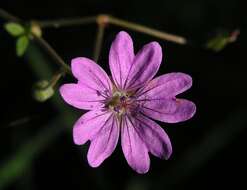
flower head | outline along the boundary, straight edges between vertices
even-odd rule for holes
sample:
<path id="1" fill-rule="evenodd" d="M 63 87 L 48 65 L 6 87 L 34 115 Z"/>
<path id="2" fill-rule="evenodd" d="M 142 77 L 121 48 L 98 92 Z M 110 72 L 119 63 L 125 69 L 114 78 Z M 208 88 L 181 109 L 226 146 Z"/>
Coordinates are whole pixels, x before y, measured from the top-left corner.
<path id="1" fill-rule="evenodd" d="M 93 61 L 87 58 L 82 57 L 73 59 L 71 66 L 73 74 L 78 81 L 76 84 L 65 84 L 61 86 L 60 92 L 64 100 L 69 104 L 77 108 L 88 110 L 75 124 L 73 130 L 73 137 L 75 144 L 81 145 L 90 140 L 91 142 L 87 157 L 89 164 L 93 167 L 99 166 L 104 160 L 110 156 L 116 147 L 120 134 L 121 136 L 121 144 L 124 155 L 128 163 L 133 169 L 139 173 L 145 173 L 149 170 L 150 164 L 149 152 L 158 157 L 168 159 L 172 152 L 172 148 L 170 140 L 166 133 L 153 119 L 169 123 L 174 123 L 184 121 L 191 118 L 194 115 L 196 108 L 193 102 L 183 99 L 176 98 L 176 96 L 190 88 L 192 84 L 192 78 L 188 75 L 181 73 L 171 73 L 163 75 L 153 79 L 159 68 L 162 60 L 162 50 L 160 46 L 157 42 L 151 42 L 146 45 L 136 54 L 134 54 L 132 38 L 125 32 L 119 32 L 112 44 L 109 55 L 109 62 L 111 73 L 110 78 L 103 69 Z"/>

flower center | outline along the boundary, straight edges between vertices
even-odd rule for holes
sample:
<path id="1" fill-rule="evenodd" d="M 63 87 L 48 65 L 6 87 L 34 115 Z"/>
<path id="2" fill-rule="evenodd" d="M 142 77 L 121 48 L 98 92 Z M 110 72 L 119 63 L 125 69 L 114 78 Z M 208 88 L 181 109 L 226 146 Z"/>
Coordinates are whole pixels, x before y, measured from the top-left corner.
<path id="1" fill-rule="evenodd" d="M 106 105 L 106 107 L 116 113 L 116 114 L 121 115 L 125 113 L 130 111 L 134 104 L 134 99 L 130 97 L 128 93 L 124 92 L 122 92 L 116 91 Z"/>

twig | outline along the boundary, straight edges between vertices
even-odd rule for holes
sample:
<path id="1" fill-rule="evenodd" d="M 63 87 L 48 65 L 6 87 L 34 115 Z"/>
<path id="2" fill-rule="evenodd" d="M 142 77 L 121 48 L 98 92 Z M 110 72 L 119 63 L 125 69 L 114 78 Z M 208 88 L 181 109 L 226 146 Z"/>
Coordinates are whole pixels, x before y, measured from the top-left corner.
<path id="1" fill-rule="evenodd" d="M 65 74 L 64 70 L 61 70 L 55 74 L 51 79 L 49 85 L 51 87 L 55 87 L 55 86 L 61 77 Z"/>
<path id="2" fill-rule="evenodd" d="M 77 18 L 69 19 L 65 19 L 67 18 L 63 19 L 54 20 L 42 21 L 34 21 L 38 23 L 41 28 L 55 27 L 56 28 L 69 26 L 80 25 L 84 24 L 95 23 L 97 18 L 96 16 L 93 16 L 89 17 Z"/>
<path id="3" fill-rule="evenodd" d="M 123 20 L 110 16 L 109 17 L 109 23 L 118 26 L 122 26 L 120 27 L 126 28 L 152 36 L 159 38 L 163 40 L 165 40 L 173 42 L 179 44 L 186 44 L 187 40 L 183 37 L 172 34 L 171 34 L 154 29 L 138 24 L 131 22 L 130 22 Z"/>
<path id="4" fill-rule="evenodd" d="M 15 16 L 0 8 L 0 18 L 10 21 L 15 22 L 19 22 L 19 23 L 23 21 L 19 18 Z"/>
<path id="5" fill-rule="evenodd" d="M 171 34 L 142 25 L 124 20 L 116 18 L 112 16 L 108 15 L 104 15 L 100 14 L 101 15 L 88 17 L 78 18 L 64 19 L 45 21 L 36 21 L 42 28 L 53 27 L 57 28 L 60 27 L 66 27 L 70 26 L 86 24 L 96 22 L 98 22 L 98 20 L 104 20 L 105 24 L 110 24 L 139 32 L 155 37 L 160 38 L 160 39 L 170 41 L 179 44 L 183 44 L 181 45 L 187 44 L 187 42 L 186 38 L 177 35 Z"/>
<path id="6" fill-rule="evenodd" d="M 109 17 L 109 23 L 114 25 L 119 26 L 130 29 L 136 31 L 153 36 L 161 39 L 169 41 L 180 44 L 186 44 L 187 42 L 187 40 L 183 37 L 171 34 L 154 29 L 138 24 L 131 22 L 130 22 L 123 20 L 110 16 Z"/>
<path id="7" fill-rule="evenodd" d="M 57 61 L 57 63 L 61 65 L 67 73 L 71 74 L 71 72 L 70 68 L 64 61 L 51 46 L 46 40 L 40 37 L 34 36 L 34 40 L 42 47 L 48 52 L 46 53 L 49 53 L 52 58 Z"/>
<path id="8" fill-rule="evenodd" d="M 98 27 L 96 37 L 95 43 L 94 52 L 93 58 L 95 62 L 97 62 L 99 58 L 101 51 L 103 39 L 104 34 L 105 26 L 104 24 L 98 24 Z"/>
<path id="9" fill-rule="evenodd" d="M 100 55 L 103 38 L 104 33 L 105 25 L 110 24 L 133 30 L 139 32 L 146 34 L 165 40 L 173 42 L 179 44 L 186 44 L 187 40 L 183 37 L 171 34 L 154 29 L 138 24 L 113 17 L 109 15 L 104 15 L 100 14 L 102 15 L 81 18 L 69 19 L 64 19 L 44 21 L 35 21 L 41 28 L 54 27 L 62 27 L 69 26 L 86 24 L 96 22 L 98 25 L 98 29 L 95 44 L 93 57 L 96 62 Z M 68 65 L 64 61 L 50 45 L 49 43 L 44 40 L 44 39 L 33 34 L 34 39 L 40 46 L 44 48 L 54 60 L 63 67 L 65 72 L 71 74 L 71 71 Z M 9 21 L 21 22 L 21 19 L 10 14 L 4 10 L 0 8 L 0 17 L 5 19 Z"/>
<path id="10" fill-rule="evenodd" d="M 64 61 L 57 53 L 50 45 L 47 41 L 40 37 L 36 37 L 38 36 L 33 35 L 34 39 L 41 47 L 45 49 L 50 56 L 60 65 L 61 65 L 66 73 L 71 74 L 71 70 L 70 68 Z"/>
<path id="11" fill-rule="evenodd" d="M 63 69 L 66 73 L 71 74 L 71 70 L 70 68 L 65 62 L 57 53 L 50 45 L 49 43 L 45 41 L 42 37 L 39 37 L 34 34 L 32 34 L 32 39 L 34 39 L 40 46 L 46 50 L 49 54 L 58 64 L 62 66 Z M 14 16 L 2 9 L 0 9 L 0 18 L 2 18 L 8 21 L 16 22 L 18 23 L 22 23 L 22 20 L 19 18 L 15 16 Z"/>

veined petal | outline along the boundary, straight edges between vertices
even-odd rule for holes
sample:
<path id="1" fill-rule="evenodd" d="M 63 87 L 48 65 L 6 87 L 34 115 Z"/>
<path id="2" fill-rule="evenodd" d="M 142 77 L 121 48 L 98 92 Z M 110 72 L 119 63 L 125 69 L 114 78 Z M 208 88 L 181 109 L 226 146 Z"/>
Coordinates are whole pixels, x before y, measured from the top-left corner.
<path id="1" fill-rule="evenodd" d="M 170 74 L 165 74 L 158 77 L 150 81 L 150 82 L 137 92 L 136 96 L 139 96 L 138 99 L 156 99 L 174 97 L 179 94 L 189 89 L 192 85 L 192 79 L 189 75 L 182 73 L 168 73 Z"/>
<path id="2" fill-rule="evenodd" d="M 153 118 L 153 119 L 168 123 L 175 123 L 184 121 L 189 119 L 192 118 L 196 111 L 196 107 L 194 103 L 188 100 L 182 99 L 170 98 L 172 99 L 160 99 L 148 101 L 143 102 L 140 111 L 149 117 Z"/>
<path id="3" fill-rule="evenodd" d="M 155 122 L 149 119 L 141 114 L 138 114 L 135 118 L 135 127 L 142 140 L 144 141 L 149 151 L 150 152 L 154 155 L 160 158 L 162 158 L 169 159 L 169 158 L 172 153 L 172 146 L 169 138 L 165 131 Z"/>
<path id="4" fill-rule="evenodd" d="M 115 149 L 118 141 L 120 128 L 118 125 L 118 123 L 117 119 L 113 114 L 110 119 L 108 119 L 104 126 L 103 126 L 97 134 L 91 141 L 91 142 L 87 157 L 89 162 L 90 166 L 94 167 L 98 167 L 104 160 L 110 156 Z"/>
<path id="5" fill-rule="evenodd" d="M 134 59 L 133 64 L 132 64 L 129 72 L 127 78 L 125 85 L 125 89 L 134 89 L 139 87 L 143 85 L 154 77 L 158 70 L 160 66 L 162 59 L 162 50 L 160 45 L 156 42 L 151 42 L 143 47 L 137 54 Z"/>
<path id="6" fill-rule="evenodd" d="M 109 94 L 112 88 L 111 82 L 109 78 L 103 69 L 92 60 L 82 57 L 77 58 L 73 59 L 71 64 L 72 70 L 73 75 L 79 80 L 79 83 L 81 83 L 87 86 L 95 89 L 105 94 Z"/>
<path id="7" fill-rule="evenodd" d="M 75 124 L 73 130 L 73 135 L 74 143 L 80 145 L 85 143 L 89 140 L 91 140 L 95 138 L 100 130 L 102 129 L 111 118 L 113 113 L 100 110 L 94 110 L 86 113 L 82 116 L 79 119 Z"/>
<path id="8" fill-rule="evenodd" d="M 132 121 L 129 117 L 123 117 L 121 129 L 121 143 L 123 152 L 126 159 L 131 168 L 135 170 L 136 172 L 140 173 L 144 173 L 148 172 L 150 165 L 150 158 L 149 160 L 148 150 L 145 143 L 143 141 L 137 132 Z"/>
<path id="9" fill-rule="evenodd" d="M 109 63 L 112 76 L 113 79 L 118 88 L 123 88 L 123 84 L 125 83 L 129 70 L 133 62 L 134 56 L 133 42 L 131 38 L 127 32 L 121 31 L 123 32 L 119 32 L 112 44 L 110 49 L 109 58 Z"/>
<path id="10" fill-rule="evenodd" d="M 98 108 L 104 106 L 103 102 L 105 99 L 104 95 L 101 94 L 96 90 L 88 87 L 83 84 L 65 84 L 60 87 L 60 93 L 64 100 L 69 104 L 77 108 L 82 109 L 90 110 Z"/>

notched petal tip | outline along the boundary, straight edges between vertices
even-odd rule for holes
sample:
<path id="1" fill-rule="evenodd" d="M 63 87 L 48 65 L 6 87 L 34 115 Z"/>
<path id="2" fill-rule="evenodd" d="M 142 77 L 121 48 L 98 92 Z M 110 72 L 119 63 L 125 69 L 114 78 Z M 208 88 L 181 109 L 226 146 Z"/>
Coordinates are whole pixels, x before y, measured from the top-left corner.
<path id="1" fill-rule="evenodd" d="M 78 64 L 83 64 L 83 60 L 87 58 L 81 57 L 75 57 L 77 58 L 73 58 L 71 61 L 71 66 L 72 68 L 76 66 Z"/>
<path id="2" fill-rule="evenodd" d="M 73 58 L 71 61 L 71 69 L 74 76 L 77 77 L 78 75 L 79 72 L 80 74 L 81 66 L 82 65 L 88 63 L 95 63 L 94 61 L 85 57 L 76 57 L 78 58 Z"/>
<path id="3" fill-rule="evenodd" d="M 130 35 L 125 31 L 121 31 L 116 35 L 116 39 L 122 38 L 126 38 L 131 39 L 132 42 L 132 39 Z"/>
<path id="4" fill-rule="evenodd" d="M 172 148 L 171 142 L 170 145 L 166 145 L 168 146 L 168 150 L 163 156 L 164 159 L 166 160 L 170 159 L 171 156 L 173 151 Z"/>
<path id="5" fill-rule="evenodd" d="M 175 123 L 182 122 L 186 121 L 190 119 L 195 115 L 196 111 L 196 107 L 195 103 L 194 103 L 191 101 L 184 99 L 176 99 L 178 105 L 180 104 L 182 105 L 178 107 L 177 115 L 178 114 L 176 118 L 176 121 L 170 123 Z"/>
<path id="6" fill-rule="evenodd" d="M 64 101 L 71 105 L 71 103 L 70 99 L 67 95 L 70 90 L 70 85 L 72 84 L 63 84 L 61 87 L 60 85 L 59 92 Z"/>
<path id="7" fill-rule="evenodd" d="M 191 88 L 193 81 L 192 77 L 189 75 L 184 73 L 178 72 L 176 73 L 178 77 L 178 79 L 180 79 L 183 84 L 183 85 L 180 86 L 184 86 L 186 89 L 187 90 Z"/>
<path id="8" fill-rule="evenodd" d="M 139 50 L 134 59 L 133 62 L 132 66 L 128 75 L 127 81 L 125 85 L 125 88 L 132 89 L 136 89 L 141 87 L 152 79 L 158 71 L 159 68 L 162 61 L 162 49 L 158 42 L 152 42 L 142 46 L 144 47 L 140 50 Z"/>
<path id="9" fill-rule="evenodd" d="M 192 118 L 195 114 L 197 109 L 195 103 L 191 101 L 190 100 L 190 105 L 188 109 L 189 111 L 188 112 L 190 113 L 187 119 L 188 120 Z"/>
<path id="10" fill-rule="evenodd" d="M 74 144 L 79 145 L 81 145 L 85 143 L 83 142 L 82 142 L 80 137 L 81 135 L 78 131 L 76 127 L 74 127 L 73 130 L 73 140 Z"/>
<path id="11" fill-rule="evenodd" d="M 133 42 L 129 34 L 123 31 L 118 33 L 116 37 L 112 43 L 109 54 L 109 64 L 111 72 L 112 77 L 116 86 L 119 88 L 123 88 L 123 85 L 126 81 L 129 70 L 130 69 L 135 55 L 134 56 L 134 51 Z"/>
<path id="12" fill-rule="evenodd" d="M 149 45 L 154 47 L 152 48 L 157 48 L 161 50 L 162 50 L 161 46 L 160 46 L 159 42 L 155 41 L 153 41 L 145 45 Z"/>
<path id="13" fill-rule="evenodd" d="M 146 168 L 142 169 L 144 168 L 139 168 L 135 169 L 136 172 L 140 174 L 146 174 L 149 170 L 151 168 L 147 167 L 149 168 Z"/>
<path id="14" fill-rule="evenodd" d="M 145 50 L 147 51 L 145 52 L 150 54 L 151 57 L 152 55 L 154 60 L 155 59 L 160 60 L 157 62 L 161 62 L 162 60 L 163 55 L 162 50 L 162 48 L 158 42 L 154 41 L 149 43 L 145 45 L 144 45 L 142 50 L 146 51 Z"/>
<path id="15" fill-rule="evenodd" d="M 109 119 L 108 118 L 104 124 L 104 125 L 94 138 L 91 139 L 90 147 L 88 151 L 87 157 L 89 165 L 93 167 L 98 167 L 102 163 L 112 154 L 116 147 L 118 141 L 119 135 L 119 127 L 116 120 L 115 116 L 111 115 Z"/>
<path id="16" fill-rule="evenodd" d="M 94 168 L 98 167 L 102 164 L 104 160 L 99 161 L 99 160 L 91 158 L 92 157 L 88 152 L 87 156 L 87 160 L 89 165 Z M 92 142 L 91 140 L 90 144 L 91 146 Z"/>
<path id="17" fill-rule="evenodd" d="M 100 166 L 101 164 L 102 163 L 93 162 L 88 160 L 88 164 L 93 168 L 96 168 Z"/>

